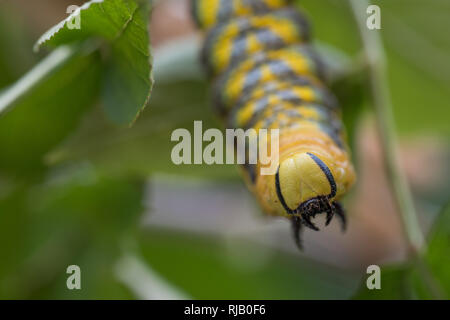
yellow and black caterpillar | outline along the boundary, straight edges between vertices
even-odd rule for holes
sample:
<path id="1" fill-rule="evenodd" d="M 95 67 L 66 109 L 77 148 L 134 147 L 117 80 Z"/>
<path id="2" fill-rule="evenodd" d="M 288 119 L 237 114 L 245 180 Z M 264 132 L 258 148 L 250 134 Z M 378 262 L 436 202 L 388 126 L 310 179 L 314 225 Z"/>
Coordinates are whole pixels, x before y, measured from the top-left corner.
<path id="1" fill-rule="evenodd" d="M 327 226 L 335 214 L 340 218 L 345 230 L 346 220 L 344 210 L 338 201 L 355 182 L 355 172 L 350 159 L 338 104 L 335 98 L 325 86 L 325 67 L 320 58 L 309 44 L 311 34 L 309 25 L 303 14 L 290 5 L 291 0 L 192 0 L 192 11 L 197 24 L 207 32 L 203 50 L 202 59 L 214 83 L 215 104 L 219 112 L 226 120 L 227 125 L 234 128 L 279 129 L 279 165 L 275 175 L 260 175 L 258 165 L 245 165 L 244 175 L 248 185 L 267 214 L 291 219 L 297 245 L 301 248 L 300 233 L 303 225 L 318 231 L 311 219 L 322 212 L 327 214 Z"/>

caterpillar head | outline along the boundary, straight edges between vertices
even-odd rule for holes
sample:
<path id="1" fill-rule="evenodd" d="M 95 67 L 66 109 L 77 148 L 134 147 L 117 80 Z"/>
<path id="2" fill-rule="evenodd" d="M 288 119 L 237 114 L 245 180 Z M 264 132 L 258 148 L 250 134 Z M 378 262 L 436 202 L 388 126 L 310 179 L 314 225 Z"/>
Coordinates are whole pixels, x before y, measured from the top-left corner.
<path id="1" fill-rule="evenodd" d="M 337 169 L 331 160 L 326 157 L 307 152 L 301 152 L 292 155 L 281 161 L 275 177 L 275 187 L 278 200 L 288 214 L 296 214 L 300 215 L 306 213 L 311 216 L 326 211 L 334 200 L 337 194 L 337 185 L 334 173 Z"/>

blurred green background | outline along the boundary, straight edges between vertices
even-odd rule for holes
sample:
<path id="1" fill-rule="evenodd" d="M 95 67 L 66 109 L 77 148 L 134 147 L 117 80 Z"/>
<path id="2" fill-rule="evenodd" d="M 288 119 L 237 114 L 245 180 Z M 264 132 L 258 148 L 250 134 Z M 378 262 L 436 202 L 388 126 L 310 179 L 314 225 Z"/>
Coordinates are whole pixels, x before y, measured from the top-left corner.
<path id="1" fill-rule="evenodd" d="M 196 55 L 200 39 L 189 19 L 188 7 L 185 0 L 162 0 L 154 9 L 150 26 L 153 48 L 155 85 L 148 105 L 132 127 L 114 125 L 105 114 L 105 100 L 98 95 L 106 66 L 104 51 L 84 52 L 75 55 L 21 99 L 13 109 L 0 116 L 0 299 L 172 299 L 183 298 L 206 299 L 392 299 L 450 297 L 450 210 L 446 206 L 449 198 L 450 42 L 450 3 L 445 0 L 376 0 L 382 11 L 382 35 L 388 59 L 389 82 L 401 148 L 402 163 L 412 187 L 423 231 L 428 234 L 429 248 L 424 257 L 433 276 L 434 294 L 424 282 L 418 269 L 407 260 L 401 225 L 383 171 L 379 145 L 363 83 L 364 73 L 347 80 L 338 88 L 359 172 L 358 186 L 347 199 L 351 226 L 344 236 L 335 224 L 319 233 L 305 232 L 305 253 L 296 251 L 287 221 L 272 221 L 264 218 L 240 178 L 238 169 L 233 166 L 176 166 L 170 161 L 171 148 L 170 134 L 176 127 L 192 130 L 194 120 L 202 120 L 204 128 L 222 127 L 210 107 L 209 86 L 197 62 Z M 48 54 L 49 50 L 33 53 L 33 45 L 42 33 L 66 17 L 66 7 L 83 1 L 39 0 L 2 0 L 0 4 L 0 95 Z M 348 2 L 340 0 L 298 0 L 311 19 L 317 40 L 341 51 L 356 62 L 361 49 L 358 33 Z M 382 264 L 382 291 L 364 290 L 369 264 Z M 82 269 L 82 289 L 70 291 L 66 286 L 66 267 L 75 264 Z"/>

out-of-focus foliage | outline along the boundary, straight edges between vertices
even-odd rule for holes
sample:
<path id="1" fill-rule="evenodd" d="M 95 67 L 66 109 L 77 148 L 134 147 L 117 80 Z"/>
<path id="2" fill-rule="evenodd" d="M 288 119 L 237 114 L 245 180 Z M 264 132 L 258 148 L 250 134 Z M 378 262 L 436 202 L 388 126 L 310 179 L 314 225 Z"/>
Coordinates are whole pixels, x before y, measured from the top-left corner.
<path id="1" fill-rule="evenodd" d="M 1 151 L 0 164 L 0 170 L 10 175 L 30 176 L 32 172 L 41 169 L 43 165 L 43 156 L 52 149 L 71 133 L 77 126 L 83 114 L 93 103 L 98 92 L 100 76 L 99 53 L 87 53 L 81 51 L 72 56 L 61 66 L 18 101 L 13 109 L 0 117 L 0 147 Z"/>
<path id="2" fill-rule="evenodd" d="M 69 173 L 59 174 L 54 173 L 45 183 L 17 187 L 0 199 L 0 239 L 3 244 L 0 253 L 0 298 L 127 298 L 132 296 L 115 279 L 113 274 L 114 264 L 121 255 L 120 243 L 127 234 L 134 233 L 142 207 L 143 184 L 138 180 L 103 177 L 99 175 L 88 166 L 82 166 Z M 82 272 L 82 291 L 68 291 L 66 285 L 66 267 L 73 264 L 80 265 Z"/>
<path id="3" fill-rule="evenodd" d="M 356 299 L 431 299 L 435 298 L 446 299 L 450 299 L 450 259 L 449 255 L 450 245 L 450 207 L 448 204 L 437 219 L 430 235 L 426 252 L 424 254 L 424 262 L 417 262 L 399 266 L 383 267 L 381 275 L 381 290 L 369 290 L 364 282 L 362 283 L 358 293 L 353 297 Z"/>
<path id="4" fill-rule="evenodd" d="M 64 50 L 71 50 L 71 57 L 65 60 L 50 73 L 42 77 L 41 81 L 12 103 L 12 110 L 0 118 L 0 147 L 2 151 L 0 167 L 10 174 L 19 172 L 25 176 L 33 169 L 42 167 L 42 157 L 52 148 L 74 130 L 84 112 L 92 106 L 101 88 L 105 110 L 111 119 L 119 123 L 129 123 L 134 120 L 147 101 L 152 87 L 148 32 L 147 27 L 148 4 L 139 2 L 117 0 L 89 3 L 82 7 L 79 15 L 84 27 L 80 29 L 69 29 L 66 20 L 50 30 L 37 44 L 38 48 L 44 45 L 58 46 L 86 41 L 84 45 L 72 45 Z M 103 47 L 104 52 L 108 51 L 108 57 L 100 59 L 100 54 L 95 48 L 99 46 L 91 42 L 98 37 L 102 37 L 110 43 L 109 47 Z M 12 56 L 6 54 L 1 65 L 8 65 L 8 61 L 14 61 Z M 8 40 L 9 51 L 14 52 L 14 43 Z M 20 89 L 20 85 L 10 91 Z M 10 92 L 6 88 L 4 94 Z"/>
<path id="5" fill-rule="evenodd" d="M 360 288 L 356 295 L 352 298 L 359 300 L 391 300 L 398 299 L 396 300 L 413 299 L 411 279 L 410 278 L 411 270 L 405 266 L 386 266 L 381 269 L 381 290 L 375 289 L 370 290 L 367 288 L 366 281 L 362 281 Z"/>
<path id="6" fill-rule="evenodd" d="M 449 1 L 435 0 L 426 1 L 418 0 L 381 0 L 374 3 L 381 7 L 382 30 L 380 32 L 385 44 L 389 67 L 389 78 L 395 116 L 400 133 L 407 134 L 415 134 L 431 132 L 442 134 L 448 138 L 450 134 L 448 123 L 450 116 L 450 109 L 446 106 L 450 98 L 450 64 L 447 59 L 450 54 L 450 38 L 442 35 L 442 30 L 450 30 L 450 21 L 447 17 L 450 11 L 450 5 Z M 335 0 L 304 0 L 298 1 L 298 5 L 305 9 L 314 22 L 315 36 L 323 42 L 330 44 L 352 55 L 357 54 L 360 47 L 357 30 L 347 1 Z"/>
<path id="7" fill-rule="evenodd" d="M 219 121 L 215 118 L 206 98 L 207 84 L 203 81 L 183 81 L 179 83 L 156 84 L 151 100 L 151 112 L 144 112 L 141 118 L 131 129 L 112 126 L 100 113 L 95 111 L 87 120 L 81 128 L 78 134 L 48 156 L 49 161 L 57 163 L 67 163 L 88 159 L 101 170 L 110 174 L 137 174 L 145 176 L 155 172 L 214 178 L 230 179 L 237 178 L 238 169 L 232 165 L 220 165 L 202 166 L 198 165 L 176 166 L 171 160 L 171 150 L 176 143 L 170 141 L 171 133 L 178 128 L 186 128 L 193 134 L 193 124 L 195 120 L 203 120 L 203 129 L 222 127 Z"/>
<path id="8" fill-rule="evenodd" d="M 450 299 L 450 254 L 449 256 L 450 248 L 450 206 L 448 203 L 437 219 L 433 228 L 430 233 L 430 237 L 425 259 L 430 269 L 430 272 L 438 282 L 436 284 L 436 290 L 441 294 L 443 298 Z"/>
<path id="9" fill-rule="evenodd" d="M 205 237 L 194 237 L 164 230 L 156 230 L 150 229 L 146 234 L 140 237 L 143 257 L 153 269 L 194 298 L 199 299 L 344 299 L 349 298 L 356 288 L 359 278 L 351 273 L 306 260 L 301 260 L 296 257 L 280 253 L 263 259 L 257 267 L 247 268 L 231 263 L 225 243 L 217 239 Z M 258 246 L 246 243 L 240 243 L 233 249 L 240 250 L 241 264 L 247 255 L 251 257 L 258 251 Z"/>
<path id="10" fill-rule="evenodd" d="M 53 170 L 46 165 L 44 156 L 65 138 L 76 129 L 82 116 L 94 103 L 100 92 L 102 70 L 108 81 L 103 88 L 125 99 L 130 96 L 128 115 L 120 115 L 122 123 L 133 120 L 151 89 L 146 7 L 134 5 L 131 17 L 125 21 L 119 38 L 111 43 L 110 59 L 104 56 L 101 60 L 98 42 L 91 39 L 58 48 L 47 60 L 64 52 L 65 59 L 19 97 L 5 114 L 0 114 L 0 224 L 2 243 L 0 253 L 0 298 L 128 298 L 133 297 L 116 279 L 113 273 L 114 265 L 122 253 L 118 248 L 124 236 L 138 225 L 138 217 L 141 212 L 143 185 L 140 178 L 116 178 L 103 176 L 88 166 L 76 164 L 69 169 Z M 15 21 L 12 16 L 10 20 L 1 19 L 0 23 L 9 27 L 0 30 L 2 46 L 8 47 L 0 53 L 0 65 L 4 71 L 0 73 L 0 83 L 12 85 L 11 81 L 26 70 L 29 60 L 18 53 L 25 49 L 31 54 L 32 43 L 22 44 L 27 38 L 23 36 L 11 37 L 16 34 Z M 78 292 L 66 290 L 66 267 L 76 263 L 89 272 L 83 275 L 83 290 Z M 117 70 L 130 70 L 125 65 L 143 62 L 142 56 L 148 61 L 137 67 L 140 73 L 116 74 L 116 84 L 104 69 Z M 137 107 L 134 100 L 141 92 L 145 92 L 145 98 Z M 117 15 L 127 14 L 122 8 L 115 7 Z M 0 94 L 10 94 L 9 88 L 2 87 Z M 121 1 L 108 1 L 108 4 L 120 5 Z M 126 7 L 132 5 L 135 1 L 126 1 Z M 102 46 L 103 54 L 109 50 L 107 46 Z M 136 85 L 139 81 L 146 83 L 145 87 Z M 117 90 L 117 80 L 123 85 Z M 1 17 L 9 15 L 2 11 Z"/>
<path id="11" fill-rule="evenodd" d="M 20 19 L 16 19 L 18 13 L 9 6 L 5 4 L 3 8 L 0 9 L 0 42 L 2 45 L 0 52 L 0 92 L 6 86 L 10 84 L 29 69 L 36 60 L 36 58 L 31 51 L 32 45 L 32 41 L 27 31 L 25 26 Z"/>
<path id="12" fill-rule="evenodd" d="M 151 89 L 149 54 L 145 11 L 135 10 L 134 1 L 105 0 L 111 13 L 108 19 L 99 19 L 98 7 L 81 12 L 87 28 L 80 32 L 62 28 L 47 44 L 55 46 L 69 43 L 75 54 L 18 101 L 14 108 L 0 119 L 0 298 L 136 298 L 117 279 L 112 269 L 121 255 L 120 244 L 125 237 L 136 238 L 144 261 L 165 279 L 195 298 L 289 299 L 318 298 L 403 299 L 432 297 L 421 270 L 411 264 L 382 268 L 382 291 L 368 291 L 365 287 L 366 274 L 362 275 L 362 289 L 355 294 L 361 275 L 351 275 L 340 270 L 276 251 L 258 268 L 245 269 L 230 264 L 221 240 L 165 230 L 137 230 L 144 194 L 143 180 L 155 172 L 225 179 L 237 179 L 237 168 L 233 166 L 175 166 L 170 160 L 171 148 L 170 134 L 176 127 L 192 130 L 193 120 L 203 120 L 204 129 L 221 126 L 208 104 L 208 84 L 198 75 L 174 77 L 156 85 L 148 107 L 132 128 L 120 128 L 111 123 L 129 123 L 135 119 Z M 450 4 L 443 0 L 381 0 L 376 3 L 382 7 L 382 36 L 386 44 L 391 88 L 398 127 L 402 134 L 432 133 L 448 138 L 450 63 L 450 41 L 441 30 L 450 30 Z M 357 32 L 347 2 L 340 0 L 303 0 L 297 2 L 309 13 L 318 39 L 356 59 L 360 49 Z M 20 32 L 19 19 L 9 19 L 7 14 L 0 12 L 0 94 L 32 65 L 31 44 Z M 432 231 L 425 259 L 438 288 L 433 288 L 448 298 L 450 285 L 448 256 L 450 224 L 448 208 Z M 354 137 L 364 99 L 364 73 L 359 73 L 334 87 L 340 97 L 350 137 Z M 82 269 L 83 291 L 69 291 L 66 287 L 66 266 L 77 263 Z M 108 117 L 97 107 L 91 108 L 99 96 Z M 130 26 L 116 40 L 117 28 Z M 86 51 L 86 43 L 91 48 L 100 44 L 99 51 Z M 242 250 L 255 250 L 250 244 Z"/>

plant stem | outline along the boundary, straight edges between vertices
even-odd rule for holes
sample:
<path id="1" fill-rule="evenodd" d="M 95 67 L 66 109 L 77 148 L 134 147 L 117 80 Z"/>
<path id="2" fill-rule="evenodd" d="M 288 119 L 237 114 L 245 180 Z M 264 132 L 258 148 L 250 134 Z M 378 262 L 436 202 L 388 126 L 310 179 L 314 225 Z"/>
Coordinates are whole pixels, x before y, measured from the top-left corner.
<path id="1" fill-rule="evenodd" d="M 363 45 L 363 49 L 367 62 L 372 103 L 376 117 L 376 121 L 381 141 L 386 172 L 391 189 L 393 190 L 395 201 L 403 223 L 403 228 L 408 242 L 409 252 L 412 260 L 415 264 L 422 279 L 431 294 L 437 298 L 441 297 L 440 291 L 421 254 L 421 250 L 424 246 L 424 237 L 420 227 L 411 192 L 405 176 L 399 164 L 396 132 L 386 68 L 386 60 L 383 45 L 378 32 L 374 30 L 369 30 L 366 24 L 364 13 L 371 3 L 367 0 L 350 0 L 350 4 L 354 14 L 358 27 Z"/>
<path id="2" fill-rule="evenodd" d="M 414 255 L 418 254 L 424 243 L 424 238 L 419 224 L 412 197 L 406 178 L 399 164 L 396 132 L 394 119 L 392 111 L 392 106 L 386 70 L 386 62 L 383 45 L 378 32 L 375 30 L 369 30 L 366 24 L 366 17 L 365 13 L 367 8 L 370 4 L 368 0 L 350 0 L 354 15 L 358 25 L 363 45 L 363 50 L 367 60 L 367 66 L 368 70 L 372 103 L 376 117 L 376 121 L 382 146 L 385 167 L 389 182 L 394 194 L 395 201 L 401 216 L 406 237 L 408 241 L 409 248 Z"/>
<path id="3" fill-rule="evenodd" d="M 21 97 L 25 96 L 31 90 L 44 79 L 49 76 L 52 72 L 58 68 L 71 58 L 75 52 L 74 47 L 65 46 L 55 50 L 44 59 L 23 77 L 0 94 L 0 116 L 6 112 L 19 101 Z"/>

